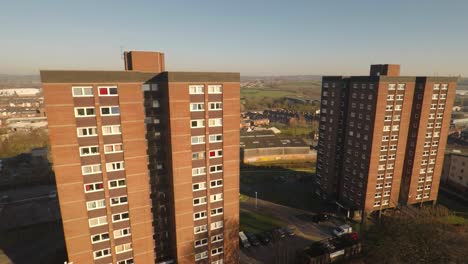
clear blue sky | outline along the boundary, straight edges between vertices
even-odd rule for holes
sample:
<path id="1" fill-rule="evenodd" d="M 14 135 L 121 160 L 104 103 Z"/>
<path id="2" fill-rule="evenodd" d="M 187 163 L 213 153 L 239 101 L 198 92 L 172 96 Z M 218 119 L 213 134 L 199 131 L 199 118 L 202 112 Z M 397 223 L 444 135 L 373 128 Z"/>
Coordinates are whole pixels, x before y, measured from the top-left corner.
<path id="1" fill-rule="evenodd" d="M 212 71 L 239 71 L 242 75 L 349 74 L 367 74 L 370 63 L 396 63 L 402 65 L 402 75 L 468 75 L 468 0 L 379 0 L 267 1 L 253 0 L 222 1 L 187 0 L 153 1 L 82 0 L 78 1 L 24 0 L 2 1 L 0 12 L 0 73 L 27 74 L 38 73 L 38 69 L 101 69 L 118 70 L 123 68 L 120 52 L 122 47 L 127 50 L 150 50 L 165 52 L 168 70 Z"/>

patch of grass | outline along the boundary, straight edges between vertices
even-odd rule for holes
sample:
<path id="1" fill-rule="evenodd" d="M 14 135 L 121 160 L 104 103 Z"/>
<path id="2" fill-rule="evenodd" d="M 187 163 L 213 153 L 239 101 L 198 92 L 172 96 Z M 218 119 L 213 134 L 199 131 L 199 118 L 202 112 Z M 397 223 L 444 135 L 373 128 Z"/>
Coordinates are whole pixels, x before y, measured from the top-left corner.
<path id="1" fill-rule="evenodd" d="M 441 219 L 441 221 L 448 224 L 459 225 L 463 225 L 468 224 L 468 219 L 467 219 L 463 217 L 454 215 L 450 215 L 450 216 L 445 217 Z"/>
<path id="2" fill-rule="evenodd" d="M 265 89 L 247 88 L 242 88 L 241 91 L 241 97 L 245 96 L 254 97 L 260 97 L 275 98 L 279 98 L 287 96 L 294 96 L 296 92 L 292 91 L 286 91 L 269 89 Z"/>
<path id="3" fill-rule="evenodd" d="M 240 194 L 240 199 L 239 197 L 240 202 L 244 202 L 248 200 L 250 197 L 246 195 L 242 194 Z"/>
<path id="4" fill-rule="evenodd" d="M 240 214 L 240 230 L 247 232 L 256 234 L 273 229 L 278 227 L 282 227 L 286 225 L 284 222 L 271 216 L 266 214 L 249 211 L 242 211 Z"/>

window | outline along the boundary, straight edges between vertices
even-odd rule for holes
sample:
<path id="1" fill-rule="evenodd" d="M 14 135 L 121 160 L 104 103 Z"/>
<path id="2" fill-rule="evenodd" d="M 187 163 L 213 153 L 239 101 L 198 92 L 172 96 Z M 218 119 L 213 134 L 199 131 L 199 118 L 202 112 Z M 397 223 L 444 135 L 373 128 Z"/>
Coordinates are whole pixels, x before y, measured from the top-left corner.
<path id="1" fill-rule="evenodd" d="M 217 247 L 219 248 L 215 248 L 211 250 L 211 255 L 213 256 L 218 255 L 223 253 L 223 247 Z"/>
<path id="2" fill-rule="evenodd" d="M 209 103 L 209 110 L 222 110 L 222 103 L 220 102 L 213 102 Z"/>
<path id="3" fill-rule="evenodd" d="M 214 180 L 210 181 L 210 188 L 212 188 L 221 187 L 223 184 L 223 180 L 221 179 L 217 180 Z"/>
<path id="4" fill-rule="evenodd" d="M 204 159 L 205 157 L 205 152 L 201 151 L 203 152 L 193 152 L 192 155 L 192 160 L 197 160 Z"/>
<path id="5" fill-rule="evenodd" d="M 205 142 L 205 136 L 192 136 L 191 139 L 191 144 L 193 145 L 200 144 L 204 144 Z"/>
<path id="6" fill-rule="evenodd" d="M 92 97 L 93 95 L 93 88 L 90 86 L 82 86 L 84 87 L 78 86 L 80 87 L 72 87 L 72 91 L 73 97 Z"/>
<path id="7" fill-rule="evenodd" d="M 100 200 L 90 201 L 86 203 L 87 205 L 87 210 L 89 211 L 97 209 L 104 208 L 105 206 L 105 200 L 103 199 Z"/>
<path id="8" fill-rule="evenodd" d="M 120 179 L 118 180 L 113 180 L 108 182 L 109 188 L 110 189 L 121 188 L 126 186 L 126 180 L 124 179 Z"/>
<path id="9" fill-rule="evenodd" d="M 118 143 L 116 144 L 108 144 L 104 145 L 104 152 L 105 154 L 114 153 L 123 152 L 123 150 L 122 143 Z"/>
<path id="10" fill-rule="evenodd" d="M 207 232 L 207 225 L 202 225 L 194 227 L 194 234 L 197 234 Z"/>
<path id="11" fill-rule="evenodd" d="M 85 175 L 99 173 L 101 173 L 101 165 L 99 164 L 95 164 L 93 165 L 86 165 L 82 166 L 82 174 Z"/>
<path id="12" fill-rule="evenodd" d="M 109 240 L 109 233 L 105 232 L 107 233 L 103 233 L 94 235 L 91 236 L 91 242 L 94 244 L 95 243 Z"/>
<path id="13" fill-rule="evenodd" d="M 190 110 L 191 112 L 200 111 L 204 111 L 204 103 L 190 103 Z"/>
<path id="14" fill-rule="evenodd" d="M 209 127 L 217 127 L 222 126 L 222 118 L 211 118 L 213 119 L 209 119 Z"/>
<path id="15" fill-rule="evenodd" d="M 202 197 L 196 198 L 193 199 L 193 205 L 199 205 L 206 204 L 207 200 L 206 196 Z"/>
<path id="16" fill-rule="evenodd" d="M 129 258 L 129 259 L 118 261 L 117 264 L 134 264 L 133 258 Z"/>
<path id="17" fill-rule="evenodd" d="M 222 165 L 212 165 L 214 166 L 210 166 L 210 173 L 213 173 L 222 172 Z"/>
<path id="18" fill-rule="evenodd" d="M 223 227 L 223 221 L 219 221 L 211 223 L 211 226 L 210 230 L 215 230 Z"/>
<path id="19" fill-rule="evenodd" d="M 102 126 L 103 135 L 108 135 L 121 134 L 121 126 L 119 125 L 112 125 L 110 126 Z"/>
<path id="20" fill-rule="evenodd" d="M 159 100 L 152 100 L 152 107 L 155 108 L 159 108 L 160 107 L 160 103 Z"/>
<path id="21" fill-rule="evenodd" d="M 196 240 L 194 242 L 194 246 L 195 248 L 203 246 L 208 244 L 208 239 L 206 238 L 202 238 L 204 239 Z"/>
<path id="22" fill-rule="evenodd" d="M 375 193 L 375 198 L 381 198 L 381 196 L 382 198 L 381 193 Z"/>
<path id="23" fill-rule="evenodd" d="M 197 168 L 193 168 L 192 171 L 192 176 L 194 176 L 205 175 L 206 173 L 206 167 L 201 167 Z"/>
<path id="24" fill-rule="evenodd" d="M 199 182 L 201 183 L 197 183 L 193 184 L 193 191 L 204 190 L 206 189 L 206 183 L 204 182 Z"/>
<path id="25" fill-rule="evenodd" d="M 189 94 L 204 94 L 204 85 L 189 85 Z"/>
<path id="26" fill-rule="evenodd" d="M 97 146 L 89 146 L 85 147 L 81 147 L 79 148 L 80 152 L 80 156 L 85 156 L 98 155 L 99 153 L 99 147 Z"/>
<path id="27" fill-rule="evenodd" d="M 118 95 L 117 88 L 116 86 L 99 86 L 98 88 L 99 92 L 99 96 L 116 96 Z"/>
<path id="28" fill-rule="evenodd" d="M 116 162 L 106 163 L 106 171 L 109 172 L 115 171 L 124 170 L 124 162 L 122 161 L 118 162 Z"/>
<path id="29" fill-rule="evenodd" d="M 403 100 L 403 95 L 396 95 L 396 100 Z"/>
<path id="30" fill-rule="evenodd" d="M 440 99 L 446 99 L 446 94 L 440 94 Z"/>
<path id="31" fill-rule="evenodd" d="M 214 202 L 223 200 L 223 194 L 222 193 L 218 194 L 210 195 L 210 202 Z"/>
<path id="32" fill-rule="evenodd" d="M 200 211 L 202 212 L 198 212 L 194 213 L 194 217 L 193 215 L 194 220 L 203 219 L 207 217 L 206 211 Z"/>
<path id="33" fill-rule="evenodd" d="M 447 90 L 448 88 L 448 84 L 442 84 L 442 90 Z"/>
<path id="34" fill-rule="evenodd" d="M 100 216 L 102 217 L 98 217 L 89 219 L 89 227 L 93 227 L 107 224 L 108 223 L 107 221 L 107 217 L 105 216 Z"/>
<path id="35" fill-rule="evenodd" d="M 114 238 L 118 238 L 128 236 L 131 234 L 130 228 L 128 228 L 130 227 L 116 230 L 113 231 Z"/>
<path id="36" fill-rule="evenodd" d="M 108 249 L 104 249 L 96 251 L 93 252 L 94 259 L 97 259 L 109 256 L 111 255 L 111 252 L 110 248 L 106 248 Z"/>
<path id="37" fill-rule="evenodd" d="M 120 213 L 112 215 L 112 222 L 117 222 L 124 221 L 129 219 L 129 213 L 127 212 L 123 212 L 125 213 Z"/>
<path id="38" fill-rule="evenodd" d="M 211 243 L 213 243 L 223 241 L 223 234 L 217 234 L 219 235 L 215 235 L 211 237 Z"/>
<path id="39" fill-rule="evenodd" d="M 111 206 L 115 206 L 125 204 L 129 203 L 128 202 L 127 196 L 122 196 L 118 197 L 114 197 L 110 198 L 110 202 Z"/>
<path id="40" fill-rule="evenodd" d="M 392 131 L 398 131 L 399 129 L 399 125 L 393 125 L 392 127 Z"/>
<path id="41" fill-rule="evenodd" d="M 387 100 L 390 101 L 394 100 L 394 95 L 387 95 Z"/>
<path id="42" fill-rule="evenodd" d="M 98 191 L 102 191 L 103 189 L 103 184 L 102 182 L 99 182 L 95 183 L 85 184 L 84 187 L 85 193 L 95 192 Z"/>
<path id="43" fill-rule="evenodd" d="M 203 251 L 205 252 L 197 253 L 195 255 L 195 261 L 202 260 L 202 259 L 206 259 L 208 257 L 208 253 L 207 251 Z"/>
<path id="44" fill-rule="evenodd" d="M 222 142 L 222 134 L 217 134 L 213 135 L 210 135 L 209 138 L 209 142 L 212 143 L 218 142 Z"/>
<path id="45" fill-rule="evenodd" d="M 222 149 L 217 149 L 219 150 L 213 150 L 209 151 L 209 157 L 212 158 L 222 157 Z"/>
<path id="46" fill-rule="evenodd" d="M 95 116 L 95 111 L 94 107 L 76 107 L 74 108 L 75 112 L 75 117 L 80 117 Z"/>
<path id="47" fill-rule="evenodd" d="M 432 97 L 433 101 L 434 100 L 438 99 L 438 94 L 433 94 Z"/>
<path id="48" fill-rule="evenodd" d="M 396 86 L 396 84 L 389 84 L 388 86 L 388 90 L 395 90 Z"/>
<path id="49" fill-rule="evenodd" d="M 107 107 L 102 107 L 100 108 L 102 117 L 103 116 L 111 116 L 120 115 L 120 110 L 119 106 L 105 106 Z"/>
<path id="50" fill-rule="evenodd" d="M 95 127 L 84 127 L 80 128 L 77 128 L 77 136 L 80 137 L 84 137 L 97 136 L 97 128 Z"/>
<path id="51" fill-rule="evenodd" d="M 222 92 L 222 85 L 208 85 L 208 93 L 211 94 L 221 94 Z"/>
<path id="52" fill-rule="evenodd" d="M 191 128 L 200 128 L 205 127 L 205 120 L 203 119 L 199 119 L 197 120 L 191 120 Z"/>
<path id="53" fill-rule="evenodd" d="M 404 90 L 405 88 L 405 84 L 398 84 L 398 88 L 396 89 L 400 90 Z"/>
<path id="54" fill-rule="evenodd" d="M 223 209 L 224 208 L 221 207 L 217 208 L 211 209 L 211 216 L 214 216 L 223 214 Z"/>
<path id="55" fill-rule="evenodd" d="M 132 249 L 132 244 L 130 243 L 125 243 L 127 244 L 123 244 L 115 246 L 116 255 L 117 254 L 125 252 L 133 250 Z"/>
<path id="56" fill-rule="evenodd" d="M 380 201 L 376 201 L 375 203 L 374 201 L 374 207 L 376 207 L 380 206 Z"/>

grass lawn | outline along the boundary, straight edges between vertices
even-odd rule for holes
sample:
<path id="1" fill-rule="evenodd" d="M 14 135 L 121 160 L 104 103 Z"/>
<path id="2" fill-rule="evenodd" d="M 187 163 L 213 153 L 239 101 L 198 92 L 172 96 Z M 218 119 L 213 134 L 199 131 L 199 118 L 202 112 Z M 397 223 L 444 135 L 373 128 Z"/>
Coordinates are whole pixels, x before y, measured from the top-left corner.
<path id="1" fill-rule="evenodd" d="M 463 225 L 468 224 L 468 219 L 465 218 L 460 216 L 452 215 L 442 219 L 440 220 L 442 221 L 449 224 Z"/>
<path id="2" fill-rule="evenodd" d="M 266 231 L 279 227 L 287 226 L 285 225 L 287 224 L 271 216 L 266 214 L 249 211 L 241 211 L 240 216 L 240 230 L 246 232 L 257 234 Z"/>
<path id="3" fill-rule="evenodd" d="M 241 97 L 246 97 L 244 96 L 253 97 L 262 97 L 279 98 L 287 96 L 294 96 L 297 94 L 293 91 L 285 91 L 269 89 L 246 88 L 245 88 L 241 88 Z"/>

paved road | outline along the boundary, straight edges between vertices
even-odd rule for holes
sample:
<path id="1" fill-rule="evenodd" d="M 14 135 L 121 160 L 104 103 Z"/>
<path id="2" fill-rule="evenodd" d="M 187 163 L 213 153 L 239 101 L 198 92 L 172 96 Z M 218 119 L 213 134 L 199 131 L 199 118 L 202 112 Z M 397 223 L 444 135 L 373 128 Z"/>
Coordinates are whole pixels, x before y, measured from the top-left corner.
<path id="1" fill-rule="evenodd" d="M 336 226 L 342 224 L 341 220 L 336 219 L 323 223 L 318 224 L 301 219 L 297 217 L 305 214 L 310 215 L 310 213 L 304 210 L 289 207 L 269 202 L 264 200 L 258 199 L 258 206 L 255 205 L 255 198 L 249 198 L 247 201 L 241 202 L 241 211 L 256 211 L 260 213 L 265 213 L 281 220 L 296 229 L 295 236 L 276 241 L 269 245 L 264 245 L 257 247 L 252 247 L 248 249 L 242 249 L 240 256 L 240 263 L 263 263 L 267 264 L 282 263 L 287 263 L 291 261 L 295 254 L 296 250 L 302 249 L 313 242 L 325 239 L 331 236 L 331 230 Z"/>

